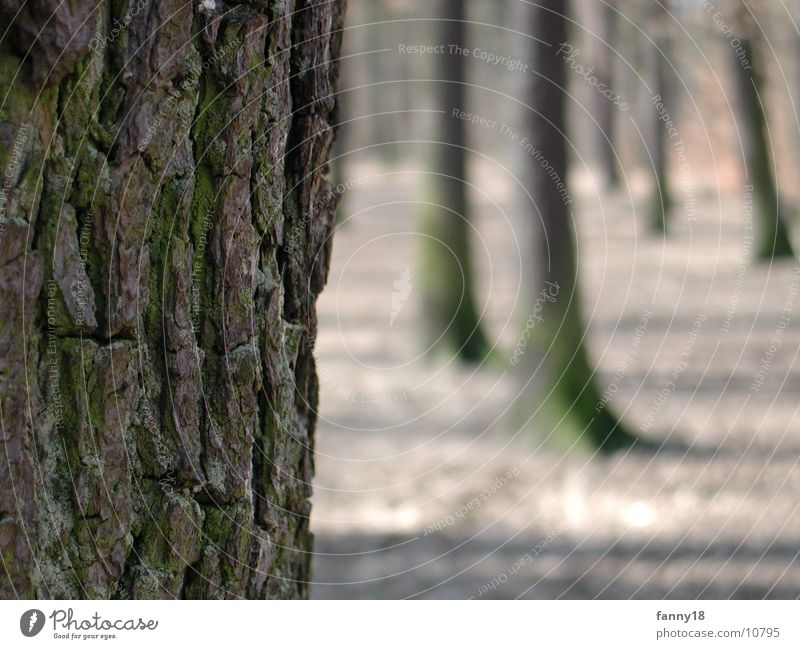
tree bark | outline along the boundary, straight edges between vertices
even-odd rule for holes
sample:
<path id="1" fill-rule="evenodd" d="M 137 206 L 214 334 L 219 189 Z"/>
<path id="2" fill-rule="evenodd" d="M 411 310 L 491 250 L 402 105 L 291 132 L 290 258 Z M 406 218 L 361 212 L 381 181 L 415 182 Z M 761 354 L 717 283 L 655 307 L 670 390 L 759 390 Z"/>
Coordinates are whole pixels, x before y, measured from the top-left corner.
<path id="1" fill-rule="evenodd" d="M 317 385 L 312 348 L 316 325 L 314 300 L 326 281 L 335 198 L 329 186 L 326 163 L 331 140 L 343 0 L 229 5 L 212 0 L 192 4 L 176 0 L 99 3 L 46 0 L 22 5 L 6 0 L 1 7 L 9 31 L 0 48 L 3 100 L 0 118 L 3 218 L 0 245 L 0 423 L 3 456 L 0 467 L 0 598 L 287 598 L 308 596 L 311 541 L 308 524 Z"/>
<path id="2" fill-rule="evenodd" d="M 534 261 L 535 293 L 532 297 L 534 330 L 530 337 L 538 351 L 528 366 L 535 374 L 533 380 L 549 413 L 555 435 L 564 430 L 573 438 L 577 435 L 601 450 L 612 450 L 632 444 L 636 440 L 606 408 L 597 408 L 600 397 L 584 340 L 585 328 L 581 305 L 575 244 L 574 218 L 570 208 L 571 199 L 564 189 L 567 184 L 566 83 L 566 65 L 564 57 L 558 53 L 560 43 L 567 42 L 567 15 L 569 8 L 567 0 L 541 0 L 531 11 L 531 33 L 534 37 L 532 57 L 534 68 L 530 90 L 528 121 L 533 149 L 530 161 L 531 194 L 535 203 L 534 219 L 538 227 L 537 254 Z"/>

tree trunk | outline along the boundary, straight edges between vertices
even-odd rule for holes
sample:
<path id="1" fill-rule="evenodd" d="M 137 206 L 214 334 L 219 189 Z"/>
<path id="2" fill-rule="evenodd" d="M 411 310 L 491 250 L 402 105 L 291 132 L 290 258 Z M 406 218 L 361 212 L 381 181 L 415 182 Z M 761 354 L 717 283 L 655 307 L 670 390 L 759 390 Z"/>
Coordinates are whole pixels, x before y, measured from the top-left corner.
<path id="1" fill-rule="evenodd" d="M 446 44 L 445 53 L 437 55 L 437 103 L 439 111 L 434 136 L 433 167 L 430 179 L 431 194 L 430 203 L 425 209 L 424 228 L 427 236 L 423 237 L 422 246 L 424 282 L 423 299 L 431 339 L 448 348 L 466 361 L 478 361 L 486 356 L 489 346 L 480 323 L 474 295 L 474 273 L 470 241 L 471 233 L 466 178 L 466 121 L 453 116 L 453 110 L 466 110 L 466 56 L 448 50 L 447 45 L 464 46 L 466 41 L 465 4 L 462 0 L 442 0 L 438 42 Z"/>
<path id="2" fill-rule="evenodd" d="M 773 159 L 764 104 L 765 96 L 762 91 L 762 75 L 753 43 L 755 27 L 752 23 L 752 19 L 746 11 L 740 11 L 738 21 L 740 47 L 730 48 L 732 69 L 735 82 L 738 131 L 741 135 L 745 169 L 746 183 L 753 186 L 753 192 L 757 207 L 757 240 L 756 254 L 759 259 L 768 260 L 776 257 L 793 255 L 776 181 L 773 172 Z"/>
<path id="3" fill-rule="evenodd" d="M 595 75 L 599 84 L 603 84 L 605 88 L 616 91 L 615 86 L 614 65 L 615 55 L 612 49 L 617 46 L 617 17 L 614 2 L 591 3 L 593 21 L 592 28 L 596 23 L 597 35 L 592 37 L 592 47 L 595 53 Z M 594 91 L 593 96 L 596 118 L 598 122 L 599 136 L 598 141 L 601 165 L 605 176 L 605 180 L 607 188 L 616 188 L 621 184 L 615 145 L 615 119 L 618 108 L 602 93 Z"/>
<path id="4" fill-rule="evenodd" d="M 534 331 L 530 334 L 539 354 L 527 366 L 536 373 L 531 380 L 541 395 L 542 405 L 548 409 L 554 427 L 582 437 L 598 448 L 611 450 L 631 444 L 635 440 L 605 408 L 596 408 L 600 398 L 584 341 L 585 329 L 580 301 L 573 215 L 569 207 L 571 200 L 565 189 L 567 169 L 566 126 L 566 64 L 563 55 L 558 53 L 559 44 L 567 41 L 567 19 L 568 3 L 564 0 L 543 0 L 532 8 L 532 35 L 540 41 L 533 41 L 534 73 L 532 77 L 529 118 L 530 140 L 534 147 L 529 158 L 532 195 L 536 211 L 533 215 L 539 229 L 534 270 L 534 305 L 529 322 Z"/>
<path id="5" fill-rule="evenodd" d="M 660 113 L 653 109 L 653 102 L 648 102 L 650 128 L 651 132 L 649 151 L 653 170 L 653 179 L 654 183 L 651 195 L 649 209 L 651 228 L 657 232 L 665 232 L 668 227 L 669 214 L 672 207 L 672 197 L 668 179 L 667 126 Z M 654 43 L 646 42 L 649 79 L 653 96 L 659 96 L 663 102 L 670 94 L 667 84 L 667 67 L 669 59 L 668 44 L 666 38 L 668 13 L 665 4 L 666 0 L 660 2 L 652 2 L 648 8 L 649 34 Z"/>
<path id="6" fill-rule="evenodd" d="M 399 151 L 397 141 L 405 138 L 401 128 L 398 98 L 404 94 L 403 84 L 397 83 L 387 83 L 398 78 L 398 69 L 409 57 L 398 57 L 390 52 L 379 52 L 365 56 L 367 76 L 360 82 L 370 84 L 366 89 L 369 94 L 368 122 L 370 126 L 371 134 L 368 145 L 380 145 L 373 149 L 384 163 L 391 165 L 397 162 Z M 366 23 L 369 25 L 360 29 L 366 33 L 368 51 L 376 52 L 387 47 L 387 41 L 393 40 L 397 25 L 391 21 L 395 18 L 392 4 L 366 0 Z"/>
<path id="7" fill-rule="evenodd" d="M 316 327 L 314 300 L 326 281 L 334 203 L 326 174 L 344 1 L 227 5 L 170 0 L 95 4 L 43 0 L 20 9 L 3 4 L 8 32 L 0 50 L 0 74 L 5 94 L 0 115 L 3 220 L 0 247 L 0 407 L 4 459 L 0 464 L 0 597 L 80 598 L 263 598 L 307 596 L 311 542 L 308 523 L 317 384 L 311 347 Z"/>

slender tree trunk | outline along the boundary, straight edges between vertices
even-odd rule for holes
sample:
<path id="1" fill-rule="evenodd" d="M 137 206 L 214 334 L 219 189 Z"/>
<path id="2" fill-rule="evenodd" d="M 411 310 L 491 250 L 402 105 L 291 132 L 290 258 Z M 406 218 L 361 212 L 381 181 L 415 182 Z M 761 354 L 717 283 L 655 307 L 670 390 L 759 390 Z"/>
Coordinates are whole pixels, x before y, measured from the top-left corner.
<path id="1" fill-rule="evenodd" d="M 764 105 L 765 97 L 762 86 L 763 77 L 759 65 L 758 54 L 753 46 L 754 40 L 752 18 L 742 10 L 738 17 L 740 48 L 730 48 L 732 66 L 737 98 L 736 102 L 738 130 L 742 141 L 746 180 L 748 185 L 752 185 L 757 208 L 757 237 L 756 253 L 758 258 L 767 260 L 775 257 L 792 256 L 793 252 L 785 221 L 784 210 L 773 171 L 773 157 Z"/>
<path id="2" fill-rule="evenodd" d="M 426 207 L 424 228 L 428 236 L 424 237 L 422 246 L 424 283 L 423 298 L 431 339 L 451 349 L 466 361 L 481 360 L 488 352 L 489 346 L 481 327 L 474 296 L 474 276 L 470 240 L 471 231 L 466 180 L 466 122 L 453 116 L 453 110 L 466 110 L 466 56 L 446 50 L 445 54 L 437 55 L 438 69 L 436 90 L 439 112 L 434 135 L 433 168 L 430 180 L 431 192 L 430 205 Z M 465 4 L 462 0 L 442 0 L 441 7 L 439 43 L 463 47 L 466 41 Z"/>
<path id="3" fill-rule="evenodd" d="M 396 111 L 400 110 L 397 100 L 403 91 L 402 84 L 385 83 L 396 78 L 398 68 L 407 61 L 398 61 L 398 57 L 391 52 L 381 52 L 366 56 L 367 78 L 362 82 L 371 84 L 368 89 L 369 95 L 371 138 L 367 144 L 383 144 L 375 149 L 382 161 L 390 165 L 396 163 L 398 158 L 398 145 L 393 143 L 401 139 L 400 120 Z M 387 41 L 391 40 L 397 28 L 391 21 L 394 16 L 391 4 L 368 0 L 367 5 L 367 21 L 371 26 L 365 27 L 369 51 L 378 51 L 387 47 Z"/>
<path id="4" fill-rule="evenodd" d="M 530 160 L 531 193 L 535 202 L 534 220 L 539 226 L 535 263 L 534 304 L 529 322 L 534 330 L 531 336 L 539 350 L 527 367 L 541 370 L 533 377 L 547 406 L 554 414 L 559 426 L 581 436 L 603 450 L 610 450 L 631 444 L 635 440 L 605 408 L 596 409 L 600 397 L 584 342 L 585 328 L 580 301 L 575 243 L 574 219 L 570 208 L 571 200 L 565 189 L 567 169 L 566 120 L 566 64 L 557 44 L 567 41 L 567 22 L 568 2 L 564 0 L 543 0 L 532 8 L 532 35 L 541 40 L 533 44 L 534 75 L 530 90 L 529 114 L 530 139 L 534 146 Z M 543 368 L 538 368 L 539 359 L 543 359 Z"/>
<path id="5" fill-rule="evenodd" d="M 605 88 L 616 91 L 614 71 L 615 53 L 611 50 L 617 45 L 617 17 L 614 1 L 591 4 L 592 14 L 596 18 L 597 36 L 593 38 L 592 46 L 595 52 L 595 75 L 599 84 L 604 84 Z M 599 136 L 598 140 L 601 166 L 605 177 L 606 186 L 613 189 L 619 186 L 620 178 L 615 141 L 615 126 L 617 107 L 600 92 L 593 92 L 593 99 L 595 106 L 595 115 L 599 125 Z"/>
<path id="6" fill-rule="evenodd" d="M 0 249 L 0 449 L 0 596 L 56 598 L 226 598 L 306 597 L 311 543 L 308 523 L 317 384 L 311 346 L 316 328 L 315 299 L 326 279 L 333 208 L 327 175 L 343 2 L 229 5 L 171 0 L 99 4 L 42 0 L 4 14 L 10 29 L 0 51 L 3 100 L 0 116 L 0 159 L 5 181 Z"/>
<path id="7" fill-rule="evenodd" d="M 665 232 L 668 228 L 669 213 L 672 207 L 672 197 L 668 178 L 667 127 L 659 112 L 653 109 L 653 103 L 648 101 L 648 110 L 651 133 L 649 151 L 652 163 L 654 185 L 651 193 L 649 209 L 651 228 L 657 232 Z M 670 94 L 667 82 L 669 54 L 667 36 L 667 17 L 666 0 L 654 1 L 647 8 L 648 14 L 649 34 L 654 43 L 646 43 L 648 66 L 652 95 L 661 97 L 663 102 Z"/>

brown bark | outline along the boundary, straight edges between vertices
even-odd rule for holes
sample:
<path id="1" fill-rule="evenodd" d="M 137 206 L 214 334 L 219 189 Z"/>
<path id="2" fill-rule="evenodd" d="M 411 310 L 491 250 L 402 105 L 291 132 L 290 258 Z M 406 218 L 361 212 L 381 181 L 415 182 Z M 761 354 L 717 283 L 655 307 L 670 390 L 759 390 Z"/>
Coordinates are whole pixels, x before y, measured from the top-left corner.
<path id="1" fill-rule="evenodd" d="M 0 266 L 0 597 L 262 598 L 307 596 L 311 543 L 308 523 L 317 384 L 311 347 L 316 325 L 314 302 L 326 279 L 333 209 L 326 164 L 334 120 L 334 92 L 344 1 L 229 4 L 172 0 L 98 3 L 45 0 L 18 10 L 16 1 L 3 0 L 0 9 L 10 29 L 0 48 L 3 100 L 0 112 L 1 164 L 4 182 Z"/>

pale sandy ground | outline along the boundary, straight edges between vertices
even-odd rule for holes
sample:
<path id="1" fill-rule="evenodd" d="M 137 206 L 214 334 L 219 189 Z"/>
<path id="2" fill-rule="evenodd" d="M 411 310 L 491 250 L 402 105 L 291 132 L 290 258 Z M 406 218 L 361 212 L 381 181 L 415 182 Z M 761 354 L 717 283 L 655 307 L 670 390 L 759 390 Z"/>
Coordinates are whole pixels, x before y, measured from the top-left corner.
<path id="1" fill-rule="evenodd" d="M 390 327 L 393 284 L 406 269 L 416 270 L 418 174 L 407 164 L 407 173 L 388 174 L 378 166 L 349 169 L 348 178 L 364 175 L 365 183 L 347 194 L 347 211 L 355 216 L 336 234 L 333 271 L 320 303 L 320 335 L 317 346 L 322 391 L 312 529 L 316 537 L 314 598 L 464 598 L 797 597 L 800 592 L 800 433 L 798 429 L 798 326 L 794 318 L 782 332 L 761 388 L 753 391 L 754 377 L 785 312 L 791 316 L 793 262 L 762 266 L 749 263 L 744 238 L 743 194 L 696 188 L 697 222 L 691 226 L 679 210 L 674 234 L 667 242 L 649 235 L 624 192 L 599 204 L 586 177 L 575 182 L 586 312 L 591 315 L 590 341 L 601 387 L 619 385 L 612 402 L 634 429 L 653 419 L 643 437 L 669 445 L 662 453 L 635 452 L 604 458 L 560 454 L 528 430 L 521 434 L 507 410 L 520 399 L 519 378 L 499 365 L 477 369 L 423 357 L 415 276 L 410 294 Z M 521 262 L 526 227 L 511 218 L 516 194 L 511 180 L 488 162 L 473 170 L 486 194 L 476 193 L 476 222 L 484 244 L 477 245 L 487 325 L 506 362 L 523 326 L 527 299 L 536 292 Z M 638 345 L 635 330 L 646 310 L 654 312 Z M 508 470 L 517 475 L 496 489 L 491 485 Z M 697 314 L 707 315 L 692 343 Z M 424 534 L 439 522 L 440 532 Z"/>

